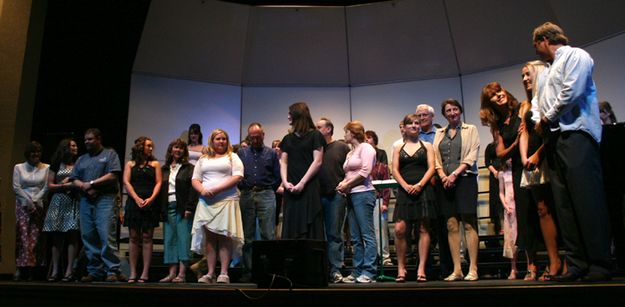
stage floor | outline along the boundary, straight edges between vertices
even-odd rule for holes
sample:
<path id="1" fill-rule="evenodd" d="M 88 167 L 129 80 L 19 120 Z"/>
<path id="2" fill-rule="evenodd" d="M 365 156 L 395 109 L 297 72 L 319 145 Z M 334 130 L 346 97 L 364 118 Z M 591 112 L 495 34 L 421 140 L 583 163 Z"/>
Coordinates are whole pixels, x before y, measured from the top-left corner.
<path id="1" fill-rule="evenodd" d="M 399 284 L 394 282 L 378 282 L 370 284 L 331 284 L 326 288 L 266 289 L 251 283 L 236 283 L 225 285 L 210 285 L 194 283 L 176 284 L 163 284 L 155 283 L 137 284 L 97 282 L 88 284 L 82 283 L 15 282 L 9 281 L 0 281 L 0 306 L 135 306 L 139 305 L 156 306 L 170 305 L 183 306 L 213 305 L 217 303 L 222 306 L 259 305 L 288 306 L 335 305 L 386 305 L 390 304 L 409 305 L 426 303 L 439 304 L 470 304 L 523 305 L 527 306 L 544 305 L 588 305 L 593 304 L 621 306 L 625 305 L 625 279 L 619 278 L 609 282 L 595 283 L 574 282 L 570 283 L 540 282 L 529 282 L 521 280 L 482 280 L 474 282 L 457 282 L 431 281 L 424 283 L 413 281 Z"/>

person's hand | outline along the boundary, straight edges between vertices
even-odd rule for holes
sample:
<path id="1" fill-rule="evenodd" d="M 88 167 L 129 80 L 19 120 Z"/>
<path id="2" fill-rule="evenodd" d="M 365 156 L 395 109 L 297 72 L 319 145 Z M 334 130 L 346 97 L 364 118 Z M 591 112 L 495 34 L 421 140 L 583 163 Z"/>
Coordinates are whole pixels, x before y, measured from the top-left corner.
<path id="1" fill-rule="evenodd" d="M 88 182 L 83 182 L 81 185 L 81 189 L 86 192 L 90 190 L 92 187 L 90 183 Z"/>
<path id="2" fill-rule="evenodd" d="M 384 213 L 388 211 L 388 205 L 384 204 L 383 203 L 380 207 L 381 214 L 382 213 Z"/>
<path id="3" fill-rule="evenodd" d="M 211 198 L 215 196 L 215 192 L 211 189 L 203 189 L 201 193 L 202 196 L 207 198 Z"/>
<path id="4" fill-rule="evenodd" d="M 294 185 L 291 183 L 287 181 L 288 182 L 283 183 L 283 189 L 287 191 L 291 192 L 292 188 L 293 190 Z"/>
<path id="5" fill-rule="evenodd" d="M 414 187 L 413 185 L 410 185 L 406 183 L 405 185 L 402 185 L 402 187 L 406 192 L 407 193 L 410 195 L 411 195 L 415 194 Z"/>
<path id="6" fill-rule="evenodd" d="M 533 155 L 528 158 L 524 166 L 528 170 L 533 170 L 538 166 L 540 162 L 540 158 L 537 153 L 534 153 Z"/>
<path id="7" fill-rule="evenodd" d="M 154 198 L 150 197 L 150 198 L 144 200 L 143 203 L 143 207 L 145 207 L 149 206 L 154 202 Z"/>
<path id="8" fill-rule="evenodd" d="M 300 182 L 291 188 L 290 192 L 296 194 L 298 194 L 302 192 L 305 186 L 303 182 L 300 181 Z"/>
<path id="9" fill-rule="evenodd" d="M 192 214 L 192 212 L 187 210 L 187 211 L 184 212 L 184 218 L 187 219 L 191 217 L 192 217 L 193 212 Z"/>
<path id="10" fill-rule="evenodd" d="M 281 184 L 281 186 L 279 186 L 275 193 L 280 194 L 284 194 L 284 188 Z"/>

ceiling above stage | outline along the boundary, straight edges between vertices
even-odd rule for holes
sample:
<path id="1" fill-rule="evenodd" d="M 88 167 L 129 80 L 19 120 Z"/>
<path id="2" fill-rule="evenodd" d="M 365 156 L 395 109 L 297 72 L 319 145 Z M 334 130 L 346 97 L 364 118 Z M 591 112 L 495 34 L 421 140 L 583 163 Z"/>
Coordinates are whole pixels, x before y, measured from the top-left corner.
<path id="1" fill-rule="evenodd" d="M 524 1 L 484 0 L 457 0 L 337 1 L 277 1 L 153 0 L 151 4 L 134 65 L 134 71 L 183 79 L 252 86 L 350 86 L 453 77 L 521 63 L 536 58 L 531 42 L 531 31 L 546 20 L 562 25 L 573 46 L 582 46 L 625 32 L 625 0 L 528 0 Z M 268 4 L 321 5 L 298 7 L 262 6 Z"/>

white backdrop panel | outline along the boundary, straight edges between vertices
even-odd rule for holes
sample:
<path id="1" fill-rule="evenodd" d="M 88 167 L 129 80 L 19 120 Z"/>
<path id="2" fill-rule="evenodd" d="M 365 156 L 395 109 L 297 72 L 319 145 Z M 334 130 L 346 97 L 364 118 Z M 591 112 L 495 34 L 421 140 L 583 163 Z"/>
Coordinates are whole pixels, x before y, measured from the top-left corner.
<path id="1" fill-rule="evenodd" d="M 233 143 L 239 143 L 241 110 L 240 87 L 235 86 L 211 84 L 207 83 L 150 76 L 135 73 L 132 77 L 131 91 L 129 107 L 126 151 L 124 160 L 128 160 L 131 148 L 137 136 L 145 135 L 151 137 L 155 144 L 154 154 L 159 160 L 163 160 L 168 143 L 179 136 L 186 141 L 188 128 L 191 123 L 198 123 L 202 127 L 203 137 L 203 143 L 206 144 L 211 131 L 217 127 L 227 131 Z"/>
<path id="2" fill-rule="evenodd" d="M 444 125 L 447 121 L 439 114 L 440 104 L 444 99 L 451 98 L 459 99 L 460 95 L 459 78 L 441 79 L 359 87 L 352 88 L 352 109 L 353 119 L 362 121 L 366 130 L 374 130 L 378 135 L 380 148 L 386 150 L 390 160 L 392 143 L 400 137 L 398 125 L 406 114 L 415 112 L 417 104 L 426 103 L 434 107 L 435 111 L 434 122 Z"/>
<path id="3" fill-rule="evenodd" d="M 610 103 L 614 111 L 619 122 L 625 121 L 625 105 L 624 101 L 625 93 L 625 58 L 622 53 L 625 49 L 625 33 L 613 38 L 606 40 L 585 48 L 592 56 L 595 64 L 594 77 L 598 93 L 598 97 L 600 101 L 605 100 Z"/>
<path id="4" fill-rule="evenodd" d="M 289 128 L 288 121 L 288 108 L 291 104 L 301 101 L 306 102 L 310 108 L 312 119 L 316 122 L 321 116 L 330 118 L 335 125 L 335 137 L 342 138 L 342 126 L 350 120 L 349 89 L 344 87 L 287 87 L 244 87 L 242 91 L 242 117 L 241 125 L 242 139 L 246 135 L 248 125 L 252 122 L 261 122 L 266 132 L 265 143 L 268 147 L 275 138 L 280 140 L 286 135 Z"/>

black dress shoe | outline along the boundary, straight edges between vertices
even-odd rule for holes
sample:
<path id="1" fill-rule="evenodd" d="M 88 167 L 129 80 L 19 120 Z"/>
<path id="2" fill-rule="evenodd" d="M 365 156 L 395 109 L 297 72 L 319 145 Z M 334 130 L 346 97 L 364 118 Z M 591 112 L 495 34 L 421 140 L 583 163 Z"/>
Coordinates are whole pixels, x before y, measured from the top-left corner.
<path id="1" fill-rule="evenodd" d="M 566 274 L 554 276 L 552 279 L 553 281 L 560 282 L 572 282 L 577 281 L 582 277 L 581 274 L 571 273 L 572 272 L 567 272 Z"/>
<path id="2" fill-rule="evenodd" d="M 587 282 L 596 282 L 607 281 L 611 280 L 611 276 L 609 274 L 600 272 L 590 272 L 582 278 L 582 281 Z"/>

